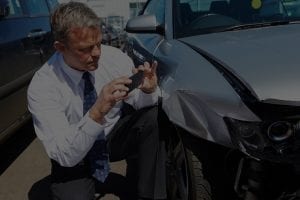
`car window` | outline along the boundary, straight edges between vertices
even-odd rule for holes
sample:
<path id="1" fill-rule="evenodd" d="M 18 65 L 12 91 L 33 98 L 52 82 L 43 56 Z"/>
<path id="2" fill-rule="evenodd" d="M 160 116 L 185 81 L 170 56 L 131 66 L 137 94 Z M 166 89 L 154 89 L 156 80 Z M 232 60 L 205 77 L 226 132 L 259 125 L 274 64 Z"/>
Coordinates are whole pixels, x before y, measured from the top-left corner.
<path id="1" fill-rule="evenodd" d="M 288 16 L 297 18 L 298 17 L 300 16 L 300 0 L 283 0 L 282 3 L 288 14 Z"/>
<path id="2" fill-rule="evenodd" d="M 165 10 L 165 0 L 153 0 L 148 3 L 146 8 L 145 9 L 143 14 L 146 15 L 151 14 L 155 15 L 158 23 L 160 24 L 164 24 Z"/>
<path id="3" fill-rule="evenodd" d="M 6 17 L 14 17 L 22 15 L 23 13 L 20 2 L 19 0 L 0 0 L 2 6 L 2 4 L 4 5 L 8 5 L 9 9 L 7 13 L 8 13 L 8 16 Z"/>
<path id="4" fill-rule="evenodd" d="M 267 26 L 273 22 L 284 22 L 293 21 L 298 22 L 300 19 L 300 0 L 223 0 L 177 0 L 174 5 L 174 14 L 175 33 L 176 37 L 180 37 L 192 35 L 212 33 L 213 32 L 228 31 L 232 27 L 247 25 L 248 28 L 251 25 L 264 24 Z"/>
<path id="5" fill-rule="evenodd" d="M 27 10 L 30 16 L 31 15 L 48 15 L 49 13 L 48 7 L 46 1 L 44 0 L 27 0 L 25 1 Z"/>

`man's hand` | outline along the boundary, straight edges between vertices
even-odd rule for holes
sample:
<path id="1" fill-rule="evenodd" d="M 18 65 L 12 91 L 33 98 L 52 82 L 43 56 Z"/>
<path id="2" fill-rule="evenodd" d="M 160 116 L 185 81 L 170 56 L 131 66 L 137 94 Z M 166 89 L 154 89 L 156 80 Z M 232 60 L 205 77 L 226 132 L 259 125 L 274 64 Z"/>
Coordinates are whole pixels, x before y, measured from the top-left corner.
<path id="1" fill-rule="evenodd" d="M 130 84 L 131 80 L 127 77 L 123 77 L 116 79 L 105 85 L 102 89 L 95 103 L 90 110 L 89 115 L 93 120 L 99 123 L 102 123 L 105 115 L 109 112 L 118 101 L 122 100 L 127 98 L 127 94 L 128 88 L 124 85 L 126 84 Z"/>
<path id="2" fill-rule="evenodd" d="M 142 71 L 144 72 L 144 76 L 141 84 L 138 88 L 142 90 L 145 93 L 149 93 L 147 94 L 153 93 L 156 89 L 158 84 L 157 81 L 157 77 L 156 73 L 157 65 L 158 65 L 157 61 L 154 61 L 150 67 L 150 64 L 147 62 L 145 62 L 144 65 L 137 66 L 139 67 L 134 69 L 133 68 L 133 73 L 137 73 L 137 71 Z"/>

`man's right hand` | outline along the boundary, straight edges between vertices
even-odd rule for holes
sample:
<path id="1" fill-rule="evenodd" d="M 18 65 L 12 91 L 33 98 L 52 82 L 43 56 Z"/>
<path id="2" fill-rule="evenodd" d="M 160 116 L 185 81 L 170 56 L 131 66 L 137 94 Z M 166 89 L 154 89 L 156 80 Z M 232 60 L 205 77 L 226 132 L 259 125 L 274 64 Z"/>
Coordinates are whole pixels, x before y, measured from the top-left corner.
<path id="1" fill-rule="evenodd" d="M 124 85 L 132 83 L 131 82 L 131 80 L 127 77 L 121 77 L 119 78 L 114 80 L 105 85 L 102 89 L 95 103 L 91 108 L 89 112 L 89 116 L 95 121 L 99 123 L 103 123 L 104 116 L 109 112 L 118 101 L 122 100 L 127 98 L 127 94 L 128 88 Z"/>

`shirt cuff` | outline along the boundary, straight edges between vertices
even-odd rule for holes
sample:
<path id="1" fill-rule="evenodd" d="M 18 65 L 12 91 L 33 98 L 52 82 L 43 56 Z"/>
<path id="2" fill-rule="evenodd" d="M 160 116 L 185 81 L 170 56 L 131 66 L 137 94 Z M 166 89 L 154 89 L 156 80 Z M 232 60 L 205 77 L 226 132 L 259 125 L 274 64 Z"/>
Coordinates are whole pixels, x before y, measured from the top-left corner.
<path id="1" fill-rule="evenodd" d="M 89 117 L 89 113 L 87 112 L 88 113 L 84 116 L 79 125 L 79 128 L 84 132 L 89 135 L 93 137 L 96 137 L 100 134 L 99 133 L 103 132 L 105 128 L 111 124 L 112 123 L 105 120 L 103 124 L 99 124 Z"/>
<path id="2" fill-rule="evenodd" d="M 154 105 L 155 104 L 158 102 L 158 99 L 161 94 L 160 94 L 161 92 L 159 87 L 156 87 L 156 90 L 152 93 L 145 93 L 141 90 L 137 90 L 139 91 L 138 97 L 139 95 L 139 100 L 147 102 L 146 104 Z"/>

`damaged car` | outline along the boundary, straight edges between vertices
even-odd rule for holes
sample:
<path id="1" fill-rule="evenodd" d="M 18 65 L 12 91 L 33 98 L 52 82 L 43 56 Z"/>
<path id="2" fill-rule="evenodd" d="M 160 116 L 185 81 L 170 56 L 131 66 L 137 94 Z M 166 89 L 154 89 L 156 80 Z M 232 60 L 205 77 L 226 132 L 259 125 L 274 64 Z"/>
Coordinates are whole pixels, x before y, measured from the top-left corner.
<path id="1" fill-rule="evenodd" d="M 165 138 L 168 157 L 167 164 L 167 178 L 168 198 L 173 200 L 220 199 L 297 199 L 299 194 L 300 128 L 300 57 L 297 49 L 300 43 L 300 0 L 149 0 L 140 15 L 129 20 L 126 27 L 128 34 L 125 50 L 137 66 L 146 61 L 158 61 L 159 84 L 162 91 L 161 111 L 159 116 Z"/>

